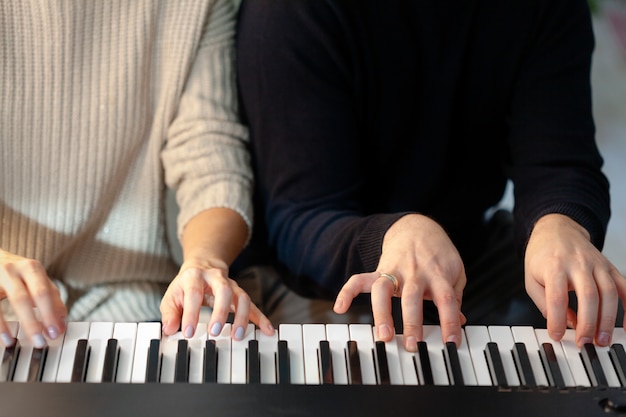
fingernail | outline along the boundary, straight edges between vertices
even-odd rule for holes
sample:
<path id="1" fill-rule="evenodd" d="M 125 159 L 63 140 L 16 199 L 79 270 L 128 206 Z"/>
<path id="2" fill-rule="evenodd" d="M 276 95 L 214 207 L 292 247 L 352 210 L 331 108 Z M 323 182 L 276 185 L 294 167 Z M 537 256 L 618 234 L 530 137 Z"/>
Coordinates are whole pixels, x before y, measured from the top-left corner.
<path id="1" fill-rule="evenodd" d="M 405 349 L 410 352 L 416 352 L 417 350 L 417 341 L 415 337 L 413 336 L 408 336 L 405 342 Z"/>
<path id="2" fill-rule="evenodd" d="M 240 326 L 240 327 L 237 328 L 235 332 L 235 338 L 236 340 L 240 340 L 243 338 L 244 334 L 244 328 Z"/>
<path id="3" fill-rule="evenodd" d="M 338 298 L 340 299 L 337 299 L 334 305 L 333 310 L 340 310 L 341 312 L 344 303 L 343 300 L 343 299 Z"/>
<path id="4" fill-rule="evenodd" d="M 32 342 L 34 347 L 40 349 L 45 347 L 46 346 L 46 342 L 42 334 L 36 334 L 32 336 Z"/>
<path id="5" fill-rule="evenodd" d="M 449 335 L 446 341 L 448 342 L 452 342 L 458 345 L 458 337 L 455 335 Z"/>
<path id="6" fill-rule="evenodd" d="M 211 335 L 216 336 L 220 334 L 222 327 L 222 325 L 218 322 L 216 322 L 212 327 L 210 333 Z"/>
<path id="7" fill-rule="evenodd" d="M 586 344 L 592 343 L 592 339 L 588 337 L 584 337 L 580 339 L 580 345 L 583 346 Z"/>
<path id="8" fill-rule="evenodd" d="M 7 347 L 13 346 L 14 342 L 15 344 L 15 339 L 9 334 L 4 332 L 0 334 L 0 337 L 4 345 Z"/>
<path id="9" fill-rule="evenodd" d="M 47 329 L 48 336 L 52 339 L 56 339 L 59 335 L 59 330 L 54 326 L 49 326 Z"/>
<path id="10" fill-rule="evenodd" d="M 189 325 L 185 328 L 184 335 L 186 338 L 190 338 L 193 337 L 194 333 L 194 327 L 191 325 Z"/>
<path id="11" fill-rule="evenodd" d="M 610 339 L 611 335 L 607 332 L 600 332 L 598 336 L 598 344 L 602 346 L 606 346 L 610 343 Z"/>
<path id="12" fill-rule="evenodd" d="M 391 331 L 388 325 L 380 325 L 378 329 L 378 333 L 379 339 L 386 340 L 388 340 L 392 335 Z"/>

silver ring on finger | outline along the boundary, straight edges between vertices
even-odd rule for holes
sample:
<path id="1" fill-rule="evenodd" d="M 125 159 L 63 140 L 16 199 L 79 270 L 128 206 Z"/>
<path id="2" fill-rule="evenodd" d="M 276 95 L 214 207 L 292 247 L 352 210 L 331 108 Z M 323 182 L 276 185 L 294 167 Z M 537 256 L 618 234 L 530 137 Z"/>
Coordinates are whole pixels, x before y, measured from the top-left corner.
<path id="1" fill-rule="evenodd" d="M 399 289 L 399 284 L 398 280 L 394 275 L 387 273 L 380 273 L 379 277 L 383 277 L 388 279 L 393 285 L 393 295 L 398 296 L 400 295 L 398 293 Z"/>

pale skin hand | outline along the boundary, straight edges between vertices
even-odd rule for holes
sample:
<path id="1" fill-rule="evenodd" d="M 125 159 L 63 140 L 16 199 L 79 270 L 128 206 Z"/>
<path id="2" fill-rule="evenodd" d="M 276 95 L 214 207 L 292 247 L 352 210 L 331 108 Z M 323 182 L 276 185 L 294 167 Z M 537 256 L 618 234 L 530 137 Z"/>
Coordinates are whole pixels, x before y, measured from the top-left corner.
<path id="1" fill-rule="evenodd" d="M 0 250 L 0 299 L 7 298 L 25 332 L 31 339 L 34 346 L 40 349 L 46 345 L 45 337 L 55 339 L 65 331 L 65 319 L 67 315 L 67 311 L 57 288 L 47 275 L 45 269 L 39 261 L 26 258 Z M 4 319 L 0 313 L 0 339 L 5 346 L 13 345 L 15 335 L 11 333 Z M 35 306 L 39 311 L 39 319 L 36 313 Z"/>
<path id="2" fill-rule="evenodd" d="M 391 312 L 391 296 L 401 297 L 404 345 L 407 350 L 416 351 L 418 341 L 423 340 L 423 300 L 433 300 L 438 309 L 443 340 L 455 342 L 458 346 L 461 341 L 461 326 L 466 321 L 460 310 L 463 290 L 466 283 L 466 278 L 463 263 L 457 250 L 443 229 L 433 220 L 425 216 L 417 214 L 409 214 L 401 218 L 390 227 L 384 236 L 381 256 L 375 272 L 357 274 L 350 277 L 337 296 L 334 307 L 335 312 L 341 314 L 346 312 L 355 297 L 362 293 L 371 293 L 373 315 L 378 339 L 389 342 L 394 333 L 393 319 Z M 380 273 L 389 273 L 397 278 L 399 285 L 398 292 L 394 294 L 393 282 L 384 277 L 380 277 Z"/>
<path id="3" fill-rule="evenodd" d="M 235 311 L 231 335 L 235 340 L 241 340 L 249 321 L 255 323 L 264 334 L 272 335 L 274 330 L 269 320 L 250 299 L 247 293 L 238 286 L 236 282 L 228 277 L 228 266 L 241 251 L 247 235 L 247 226 L 239 214 L 227 208 L 214 208 L 202 212 L 190 220 L 183 231 L 182 242 L 184 261 L 178 274 L 170 284 L 161 302 L 162 321 L 164 334 L 170 335 L 181 329 L 185 337 L 192 337 L 196 330 L 198 323 L 201 306 L 209 303 L 209 297 L 213 300 L 213 310 L 208 328 L 211 335 L 218 335 L 223 327 L 229 313 Z"/>
<path id="4" fill-rule="evenodd" d="M 614 327 L 619 299 L 626 303 L 626 280 L 617 270 L 591 243 L 588 232 L 581 226 L 570 218 L 559 214 L 550 214 L 541 218 L 534 227 L 527 245 L 525 257 L 526 290 L 547 320 L 548 334 L 555 340 L 561 340 L 567 326 L 576 328 L 576 342 L 579 346 L 593 342 L 600 346 L 609 346 Z M 575 291 L 578 301 L 578 313 L 568 308 L 568 295 L 569 291 Z"/>

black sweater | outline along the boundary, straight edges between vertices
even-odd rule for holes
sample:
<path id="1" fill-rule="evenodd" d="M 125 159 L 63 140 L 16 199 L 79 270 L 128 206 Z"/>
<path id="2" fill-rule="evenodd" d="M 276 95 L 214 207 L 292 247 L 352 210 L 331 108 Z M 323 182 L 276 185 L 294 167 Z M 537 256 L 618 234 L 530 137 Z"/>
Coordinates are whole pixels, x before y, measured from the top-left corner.
<path id="1" fill-rule="evenodd" d="M 601 249 L 609 217 L 608 183 L 601 171 L 602 160 L 595 143 L 591 105 L 590 66 L 594 40 L 586 0 L 448 0 L 426 1 L 392 0 L 243 0 L 238 37 L 238 76 L 244 111 L 250 127 L 258 188 L 270 243 L 280 262 L 293 274 L 295 287 L 332 297 L 351 274 L 376 270 L 385 231 L 405 212 L 428 214 L 445 228 L 467 263 L 480 254 L 483 241 L 483 214 L 501 199 L 508 178 L 513 179 L 515 196 L 516 242 L 522 253 L 536 219 L 548 213 L 565 213 L 589 230 L 593 243 Z"/>

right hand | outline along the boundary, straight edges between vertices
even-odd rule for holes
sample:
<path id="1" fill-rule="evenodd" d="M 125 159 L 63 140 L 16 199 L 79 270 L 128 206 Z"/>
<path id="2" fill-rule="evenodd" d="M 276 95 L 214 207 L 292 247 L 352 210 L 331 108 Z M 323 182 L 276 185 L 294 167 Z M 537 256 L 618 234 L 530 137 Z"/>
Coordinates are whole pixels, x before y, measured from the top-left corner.
<path id="1" fill-rule="evenodd" d="M 45 337 L 55 339 L 66 330 L 65 321 L 67 315 L 67 309 L 61 299 L 59 291 L 47 274 L 45 269 L 39 261 L 22 257 L 5 251 L 0 250 L 0 299 L 7 298 L 27 336 L 31 338 L 34 347 L 41 348 L 47 344 Z M 16 336 L 12 334 L 0 312 L 0 341 L 7 346 L 11 346 Z M 34 309 L 38 309 L 39 315 Z"/>
<path id="2" fill-rule="evenodd" d="M 373 315 L 378 338 L 387 342 L 392 338 L 394 330 L 390 299 L 394 296 L 401 297 L 404 345 L 408 351 L 417 351 L 417 341 L 423 340 L 423 300 L 433 300 L 438 310 L 443 340 L 455 342 L 458 346 L 461 342 L 461 327 L 465 322 L 465 318 L 460 309 L 463 289 L 466 283 L 465 269 L 461 258 L 456 248 L 442 227 L 426 216 L 417 214 L 409 214 L 396 221 L 387 231 L 383 240 L 382 252 L 376 271 L 353 275 L 340 290 L 335 303 L 334 311 L 340 314 L 347 311 L 353 299 L 361 293 L 371 293 Z M 381 272 L 395 276 L 398 282 L 398 290 L 394 294 L 393 285 L 389 279 L 380 276 Z"/>

